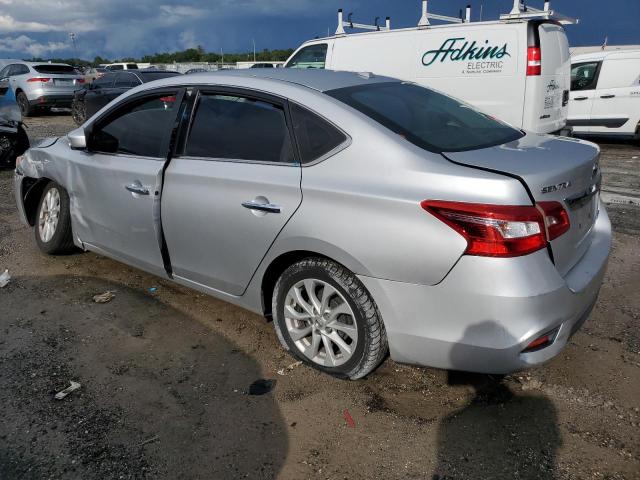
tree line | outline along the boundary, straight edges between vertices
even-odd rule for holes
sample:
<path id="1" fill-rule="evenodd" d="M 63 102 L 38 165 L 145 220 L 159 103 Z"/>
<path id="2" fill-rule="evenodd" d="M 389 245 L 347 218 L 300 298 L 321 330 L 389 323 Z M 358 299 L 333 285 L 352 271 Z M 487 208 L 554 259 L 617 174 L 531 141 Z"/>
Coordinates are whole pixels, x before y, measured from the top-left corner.
<path id="1" fill-rule="evenodd" d="M 145 55 L 139 58 L 130 57 L 109 59 L 101 56 L 96 56 L 93 61 L 77 58 L 52 58 L 48 59 L 38 58 L 32 58 L 30 61 L 40 62 L 45 61 L 50 61 L 56 63 L 66 63 L 78 66 L 96 66 L 103 64 L 122 62 L 151 63 L 149 64 L 172 63 L 184 63 L 197 62 L 218 63 L 224 60 L 224 63 L 234 63 L 240 61 L 253 61 L 254 57 L 254 52 L 234 53 L 223 53 L 207 52 L 200 46 L 181 51 L 160 53 L 156 53 L 149 55 Z M 256 61 L 284 61 L 293 53 L 293 49 L 278 49 L 274 50 L 264 49 L 261 51 L 255 51 L 255 57 Z"/>

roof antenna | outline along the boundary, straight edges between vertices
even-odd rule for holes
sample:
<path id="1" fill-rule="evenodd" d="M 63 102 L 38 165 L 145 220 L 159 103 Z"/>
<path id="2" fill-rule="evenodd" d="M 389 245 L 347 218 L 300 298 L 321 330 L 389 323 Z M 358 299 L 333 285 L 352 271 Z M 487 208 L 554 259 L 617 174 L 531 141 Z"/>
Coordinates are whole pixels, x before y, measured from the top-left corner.
<path id="1" fill-rule="evenodd" d="M 465 21 L 466 23 L 470 23 L 471 21 L 471 6 L 469 5 L 466 6 L 465 17 Z"/>
<path id="2" fill-rule="evenodd" d="M 338 26 L 335 33 L 336 36 L 341 35 L 346 35 L 343 24 L 343 10 L 339 8 L 338 13 Z"/>
<path id="3" fill-rule="evenodd" d="M 380 28 L 378 22 L 380 18 L 381 17 L 375 17 L 374 23 L 374 27 L 375 26 L 377 31 L 380 31 Z"/>
<path id="4" fill-rule="evenodd" d="M 385 25 L 387 30 L 391 30 L 391 18 L 388 16 L 387 16 L 385 21 Z"/>
<path id="5" fill-rule="evenodd" d="M 350 28 L 354 29 L 352 18 L 353 12 L 350 12 L 348 15 L 347 21 L 350 25 Z"/>

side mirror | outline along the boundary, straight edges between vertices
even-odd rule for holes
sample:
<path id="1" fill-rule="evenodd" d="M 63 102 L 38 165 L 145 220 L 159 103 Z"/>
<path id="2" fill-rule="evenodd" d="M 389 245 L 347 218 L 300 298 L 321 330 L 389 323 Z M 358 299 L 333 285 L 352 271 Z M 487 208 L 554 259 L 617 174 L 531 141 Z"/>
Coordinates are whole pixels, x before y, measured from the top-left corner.
<path id="1" fill-rule="evenodd" d="M 81 150 L 87 148 L 87 144 L 85 132 L 83 128 L 78 128 L 78 129 L 71 131 L 67 136 L 69 142 L 70 148 L 75 149 Z"/>

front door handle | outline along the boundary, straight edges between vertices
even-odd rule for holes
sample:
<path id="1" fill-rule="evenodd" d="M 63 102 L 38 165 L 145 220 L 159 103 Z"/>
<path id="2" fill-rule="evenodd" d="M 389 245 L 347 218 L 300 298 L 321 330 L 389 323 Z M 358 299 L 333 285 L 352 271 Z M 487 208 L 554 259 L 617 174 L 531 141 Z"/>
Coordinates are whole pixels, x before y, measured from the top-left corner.
<path id="1" fill-rule="evenodd" d="M 149 190 L 145 187 L 139 182 L 135 182 L 133 183 L 125 186 L 125 189 L 132 193 L 134 193 L 140 195 L 149 195 Z"/>
<path id="2" fill-rule="evenodd" d="M 242 206 L 248 209 L 256 211 L 272 213 L 281 213 L 281 208 L 277 205 L 269 203 L 259 203 L 254 200 L 242 202 Z"/>
<path id="3" fill-rule="evenodd" d="M 604 99 L 608 99 L 613 98 L 616 96 L 612 94 L 608 94 L 606 95 L 601 95 L 600 98 Z"/>
<path id="4" fill-rule="evenodd" d="M 589 98 L 587 97 L 576 97 L 572 100 L 579 101 L 587 100 Z"/>

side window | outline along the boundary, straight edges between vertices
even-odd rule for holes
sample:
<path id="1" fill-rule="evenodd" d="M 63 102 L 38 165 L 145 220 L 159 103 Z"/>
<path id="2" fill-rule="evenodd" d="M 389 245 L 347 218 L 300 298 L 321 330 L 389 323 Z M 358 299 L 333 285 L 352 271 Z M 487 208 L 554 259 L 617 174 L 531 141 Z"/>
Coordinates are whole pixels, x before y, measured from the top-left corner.
<path id="1" fill-rule="evenodd" d="M 166 142 L 175 118 L 176 100 L 175 93 L 166 93 L 135 100 L 117 111 L 114 116 L 107 117 L 106 123 L 99 124 L 93 133 L 89 143 L 90 150 L 106 153 L 120 153 L 148 157 L 163 158 L 166 153 Z"/>
<path id="2" fill-rule="evenodd" d="M 11 66 L 5 66 L 0 72 L 0 79 L 8 78 L 10 76 L 9 73 Z"/>
<path id="3" fill-rule="evenodd" d="M 575 91 L 584 90 L 590 90 L 595 89 L 597 80 L 599 67 L 601 62 L 591 62 L 587 63 L 583 63 L 572 65 L 571 70 L 571 90 Z"/>
<path id="4" fill-rule="evenodd" d="M 141 84 L 140 80 L 133 74 L 129 73 L 121 73 L 117 75 L 115 82 L 115 88 L 132 88 Z"/>
<path id="5" fill-rule="evenodd" d="M 291 103 L 291 112 L 293 119 L 294 129 L 302 157 L 302 163 L 307 164 L 312 162 L 327 154 L 346 141 L 347 137 L 338 129 L 322 118 L 306 109 Z"/>
<path id="6" fill-rule="evenodd" d="M 200 96 L 184 152 L 186 156 L 285 163 L 294 162 L 291 140 L 283 109 L 279 106 L 260 100 L 244 97 L 220 94 L 204 94 Z"/>
<path id="7" fill-rule="evenodd" d="M 603 62 L 597 83 L 597 89 L 620 88 L 625 88 L 635 86 L 640 86 L 640 58 L 630 58 L 626 59 L 608 59 Z"/>
<path id="8" fill-rule="evenodd" d="M 106 74 L 99 78 L 96 78 L 92 83 L 92 88 L 96 89 L 103 88 L 109 88 L 113 86 L 114 78 L 115 80 L 115 75 L 113 74 Z"/>
<path id="9" fill-rule="evenodd" d="M 324 69 L 325 67 L 328 45 L 326 44 L 315 44 L 303 48 L 287 63 L 286 67 L 290 68 L 307 69 L 311 68 L 318 69 Z"/>

